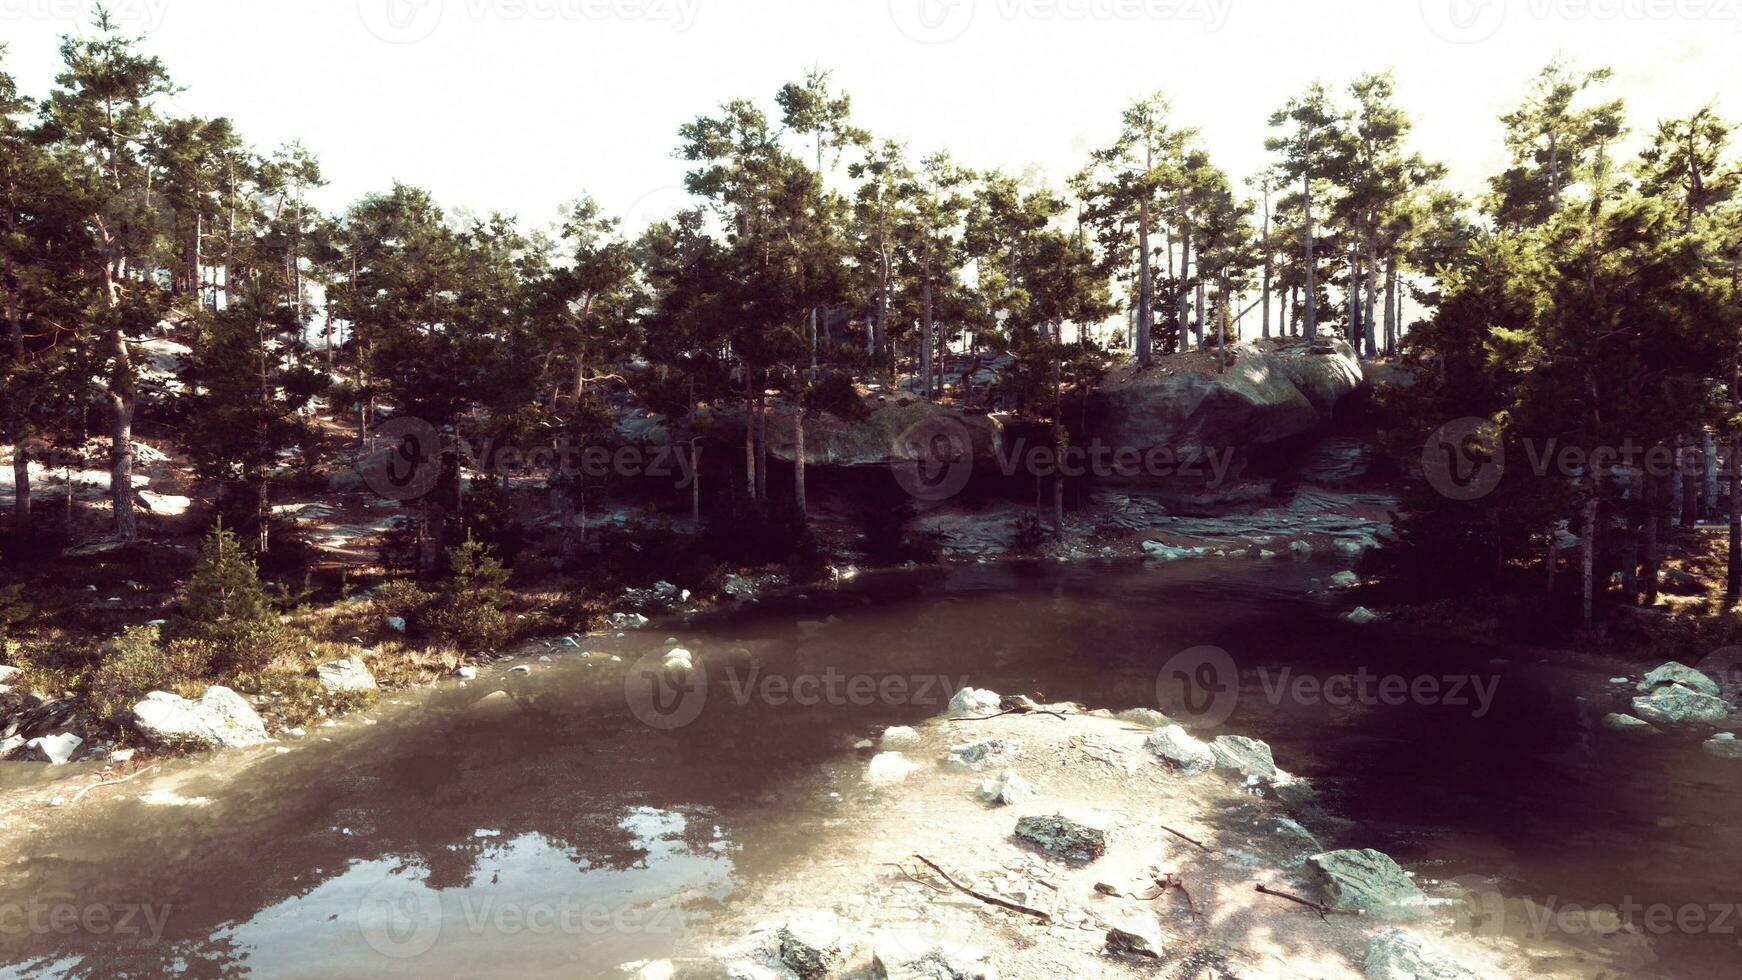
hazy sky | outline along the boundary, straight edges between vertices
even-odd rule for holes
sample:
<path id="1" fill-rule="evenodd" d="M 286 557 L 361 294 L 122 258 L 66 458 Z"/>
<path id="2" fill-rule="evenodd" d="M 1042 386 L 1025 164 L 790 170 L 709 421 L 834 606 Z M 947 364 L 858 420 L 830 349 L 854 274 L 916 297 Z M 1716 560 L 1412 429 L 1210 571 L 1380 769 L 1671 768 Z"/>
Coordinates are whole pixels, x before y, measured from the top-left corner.
<path id="1" fill-rule="evenodd" d="M 677 126 L 728 97 L 753 97 L 768 104 L 780 84 L 821 63 L 854 98 L 857 120 L 877 134 L 907 140 L 917 154 L 945 146 L 964 164 L 1065 176 L 1113 133 L 1121 106 L 1155 88 L 1172 96 L 1180 122 L 1200 126 L 1217 161 L 1241 178 L 1262 165 L 1266 115 L 1315 77 L 1339 86 L 1364 70 L 1393 69 L 1423 153 L 1450 163 L 1456 185 L 1471 189 L 1500 164 L 1498 115 L 1516 104 L 1529 77 L 1558 52 L 1617 69 L 1616 91 L 1628 98 L 1635 131 L 1739 88 L 1742 77 L 1742 0 L 791 0 L 113 0 L 112 11 L 158 53 L 187 91 L 176 100 L 183 111 L 230 116 L 257 147 L 299 138 L 317 154 L 332 184 L 321 202 L 333 208 L 396 179 L 429 188 L 447 207 L 506 211 L 543 225 L 563 201 L 587 190 L 634 226 L 680 205 L 682 164 L 671 157 Z M 7 65 L 32 95 L 45 92 L 56 69 L 56 39 L 86 23 L 85 0 L 0 0 L 0 38 L 11 45 Z M 1742 116 L 1742 97 L 1726 110 Z"/>

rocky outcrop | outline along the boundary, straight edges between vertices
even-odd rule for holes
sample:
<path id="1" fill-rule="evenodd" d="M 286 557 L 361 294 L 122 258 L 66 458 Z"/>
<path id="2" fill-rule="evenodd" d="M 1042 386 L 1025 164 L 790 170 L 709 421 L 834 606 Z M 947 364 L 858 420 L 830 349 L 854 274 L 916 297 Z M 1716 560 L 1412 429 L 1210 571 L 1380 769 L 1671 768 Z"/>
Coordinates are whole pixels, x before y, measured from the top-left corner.
<path id="1" fill-rule="evenodd" d="M 226 687 L 212 685 L 197 702 L 167 692 L 153 691 L 133 707 L 135 724 L 146 737 L 159 744 L 240 747 L 256 745 L 269 741 L 262 719 L 242 697 Z"/>
<path id="2" fill-rule="evenodd" d="M 1372 849 L 1330 851 L 1307 857 L 1307 867 L 1316 873 L 1329 905 L 1342 909 L 1356 909 L 1375 912 L 1396 910 L 1403 906 L 1422 903 L 1424 897 L 1420 890 L 1397 863 L 1387 855 Z"/>
<path id="3" fill-rule="evenodd" d="M 1716 681 L 1697 669 L 1675 662 L 1668 662 L 1647 673 L 1637 687 L 1638 693 L 1647 694 L 1664 687 L 1679 685 L 1696 692 L 1716 697 L 1720 695 L 1720 690 Z"/>
<path id="4" fill-rule="evenodd" d="M 944 761 L 953 767 L 974 770 L 990 767 L 1002 767 L 1021 755 L 1021 744 L 1013 740 L 996 738 L 960 746 L 950 747 Z"/>
<path id="5" fill-rule="evenodd" d="M 991 473 L 1003 444 L 1002 424 L 993 416 L 966 413 L 913 396 L 901 395 L 870 405 L 871 413 L 862 420 L 845 419 L 826 411 L 806 414 L 804 429 L 804 453 L 807 466 L 848 467 L 885 467 L 903 459 L 918 459 L 922 447 L 907 444 L 914 438 L 930 439 L 941 434 L 964 439 L 976 468 Z M 797 459 L 796 418 L 791 402 L 781 401 L 768 404 L 766 428 L 769 456 L 786 464 Z M 717 423 L 732 441 L 742 439 L 744 415 L 740 409 L 722 409 L 714 415 Z"/>
<path id="6" fill-rule="evenodd" d="M 1649 695 L 1633 698 L 1634 713 L 1648 722 L 1660 725 L 1671 725 L 1701 723 L 1711 724 L 1723 720 L 1729 713 L 1729 705 L 1720 698 L 1691 690 L 1678 684 L 1659 688 Z"/>
<path id="7" fill-rule="evenodd" d="M 1216 765 L 1216 755 L 1206 744 L 1188 734 L 1180 725 L 1170 725 L 1145 738 L 1144 746 L 1174 770 L 1185 774 L 1192 775 L 1208 772 Z"/>
<path id="8" fill-rule="evenodd" d="M 953 718 L 978 717 L 992 714 L 1001 710 L 1002 698 L 995 692 L 983 689 L 963 688 L 953 695 L 948 705 L 947 716 Z"/>
<path id="9" fill-rule="evenodd" d="M 1181 458 L 1248 450 L 1322 430 L 1329 422 L 1336 404 L 1361 386 L 1364 372 L 1352 347 L 1336 339 L 1323 348 L 1260 341 L 1234 345 L 1235 363 L 1222 374 L 1200 364 L 1171 369 L 1163 363 L 1142 372 L 1119 372 L 1091 394 L 1094 438 L 1114 448 L 1141 450 L 1164 448 Z"/>
<path id="10" fill-rule="evenodd" d="M 1235 770 L 1247 777 L 1265 780 L 1273 780 L 1280 774 L 1275 764 L 1271 747 L 1263 741 L 1241 736 L 1218 736 L 1210 746 L 1217 768 Z"/>

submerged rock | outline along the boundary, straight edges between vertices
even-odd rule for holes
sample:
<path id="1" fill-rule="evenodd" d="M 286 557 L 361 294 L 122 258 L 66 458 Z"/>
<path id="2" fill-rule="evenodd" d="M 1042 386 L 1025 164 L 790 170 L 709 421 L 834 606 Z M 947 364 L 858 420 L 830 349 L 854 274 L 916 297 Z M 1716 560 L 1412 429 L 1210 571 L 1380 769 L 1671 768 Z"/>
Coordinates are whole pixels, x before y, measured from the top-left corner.
<path id="1" fill-rule="evenodd" d="M 948 750 L 945 760 L 950 766 L 975 770 L 987 767 L 1004 765 L 1021 755 L 1021 744 L 1015 740 L 995 738 L 966 745 L 953 747 Z"/>
<path id="2" fill-rule="evenodd" d="M 1174 770 L 1188 774 L 1197 774 L 1210 771 L 1216 765 L 1216 755 L 1205 743 L 1191 736 L 1180 725 L 1170 725 L 1147 737 L 1144 742 L 1144 747 L 1168 764 Z"/>
<path id="3" fill-rule="evenodd" d="M 975 948 L 903 933 L 879 933 L 873 938 L 874 966 L 886 980 L 999 980 L 998 970 L 989 963 L 984 953 Z"/>
<path id="4" fill-rule="evenodd" d="M 1694 723 L 1714 723 L 1722 720 L 1730 711 L 1729 704 L 1718 697 L 1697 692 L 1677 684 L 1659 688 L 1651 694 L 1634 698 L 1632 704 L 1635 713 L 1647 721 L 1661 725 L 1670 725 Z"/>
<path id="5" fill-rule="evenodd" d="M 1662 687 L 1680 685 L 1696 692 L 1716 697 L 1720 695 L 1720 688 L 1716 681 L 1697 669 L 1675 662 L 1668 662 L 1647 673 L 1637 687 L 1639 693 L 1648 694 Z"/>
<path id="6" fill-rule="evenodd" d="M 1738 740 L 1730 733 L 1720 733 L 1702 744 L 1702 748 L 1707 754 L 1720 759 L 1733 760 L 1742 760 L 1742 740 Z"/>
<path id="7" fill-rule="evenodd" d="M 361 659 L 353 657 L 330 662 L 317 667 L 317 676 L 323 688 L 330 692 L 377 690 L 378 686 L 375 678 Z"/>
<path id="8" fill-rule="evenodd" d="M 1243 775 L 1263 780 L 1275 779 L 1280 774 L 1274 762 L 1271 746 L 1262 741 L 1240 736 L 1218 736 L 1210 746 L 1217 768 L 1238 770 Z"/>
<path id="9" fill-rule="evenodd" d="M 1387 855 L 1372 849 L 1359 849 L 1320 853 L 1307 858 L 1307 866 L 1317 874 L 1329 904 L 1336 908 L 1381 911 L 1424 900 L 1422 892 L 1397 863 Z"/>
<path id="10" fill-rule="evenodd" d="M 950 700 L 947 711 L 947 717 L 977 717 L 994 714 L 1001 711 L 1002 698 L 996 693 L 988 690 L 965 687 L 958 691 Z"/>
<path id="11" fill-rule="evenodd" d="M 1365 957 L 1364 968 L 1368 980 L 1505 980 L 1505 978 L 1478 972 L 1440 951 L 1424 946 L 1421 941 L 1400 930 L 1391 930 L 1374 937 L 1370 943 Z"/>
<path id="12" fill-rule="evenodd" d="M 153 691 L 133 707 L 135 724 L 146 737 L 161 744 L 193 743 L 212 746 L 243 747 L 269 742 L 263 720 L 243 698 L 228 688 L 214 685 L 208 688 L 197 702 L 167 692 Z"/>
<path id="13" fill-rule="evenodd" d="M 1016 804 L 1032 797 L 1035 793 L 1034 787 L 1025 779 L 1013 771 L 1007 770 L 981 781 L 975 793 L 981 801 L 993 806 L 1000 806 Z"/>
<path id="14" fill-rule="evenodd" d="M 1641 734 L 1660 734 L 1659 729 L 1647 722 L 1634 716 L 1620 713 L 1611 713 L 1604 716 L 1601 721 L 1603 727 L 1611 731 Z"/>
<path id="15" fill-rule="evenodd" d="M 1093 861 L 1106 854 L 1107 844 L 1104 830 L 1059 814 L 1022 817 L 1018 820 L 1014 833 L 1017 838 L 1032 844 L 1050 856 L 1070 863 L 1085 864 Z"/>

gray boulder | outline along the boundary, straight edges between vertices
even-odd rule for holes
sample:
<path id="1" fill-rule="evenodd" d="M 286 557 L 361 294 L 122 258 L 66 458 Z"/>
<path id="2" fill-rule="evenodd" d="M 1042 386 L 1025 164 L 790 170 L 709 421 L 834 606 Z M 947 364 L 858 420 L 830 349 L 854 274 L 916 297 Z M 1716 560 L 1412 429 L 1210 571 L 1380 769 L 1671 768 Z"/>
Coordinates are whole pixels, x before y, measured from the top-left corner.
<path id="1" fill-rule="evenodd" d="M 1638 734 L 1660 734 L 1659 729 L 1642 719 L 1622 713 L 1611 713 L 1604 716 L 1601 721 L 1603 727 L 1611 731 Z"/>
<path id="2" fill-rule="evenodd" d="M 947 717 L 981 717 L 999 712 L 1002 708 L 1002 699 L 997 693 L 988 690 L 965 687 L 955 693 L 948 704 Z"/>
<path id="3" fill-rule="evenodd" d="M 845 960 L 851 945 L 846 939 L 842 925 L 833 913 L 822 910 L 807 910 L 793 914 L 775 933 L 776 954 L 782 964 L 803 978 L 826 977 Z"/>
<path id="4" fill-rule="evenodd" d="M 1015 837 L 1035 846 L 1048 855 L 1068 863 L 1085 864 L 1100 858 L 1107 852 L 1105 829 L 1075 820 L 1060 814 L 1023 817 L 1017 821 Z"/>
<path id="5" fill-rule="evenodd" d="M 1720 688 L 1716 681 L 1697 669 L 1675 662 L 1668 662 L 1647 673 L 1637 687 L 1638 693 L 1647 694 L 1660 688 L 1678 684 L 1696 692 L 1716 697 L 1720 695 Z"/>
<path id="6" fill-rule="evenodd" d="M 1013 805 L 1032 797 L 1035 793 L 1034 787 L 1025 779 L 1013 771 L 1007 770 L 981 781 L 975 793 L 981 801 L 993 806 Z"/>
<path id="7" fill-rule="evenodd" d="M 1660 725 L 1674 725 L 1696 723 L 1715 723 L 1724 719 L 1730 710 L 1729 705 L 1720 698 L 1691 690 L 1678 684 L 1656 689 L 1650 694 L 1634 698 L 1632 704 L 1635 714 L 1649 722 Z"/>
<path id="8" fill-rule="evenodd" d="M 1417 939 L 1400 930 L 1391 930 L 1374 937 L 1369 944 L 1364 963 L 1367 980 L 1506 980 L 1506 978 L 1478 972 L 1440 951 L 1426 947 Z"/>
<path id="9" fill-rule="evenodd" d="M 903 933 L 879 933 L 873 939 L 874 967 L 885 980 L 998 980 L 999 973 L 982 952 L 970 947 Z"/>
<path id="10" fill-rule="evenodd" d="M 1720 733 L 1702 744 L 1702 748 L 1707 754 L 1719 759 L 1732 760 L 1742 760 L 1742 740 L 1736 739 L 1732 733 Z"/>
<path id="11" fill-rule="evenodd" d="M 1158 923 L 1153 916 L 1132 915 L 1121 919 L 1111 925 L 1106 935 L 1106 949 L 1109 954 L 1156 960 L 1162 959 L 1166 946 L 1166 939 Z"/>
<path id="12" fill-rule="evenodd" d="M 229 747 L 244 747 L 270 742 L 262 719 L 242 697 L 226 687 L 212 685 L 197 702 L 166 692 L 152 691 L 133 707 L 134 723 L 146 737 L 160 744 L 188 744 Z"/>
<path id="13" fill-rule="evenodd" d="M 1322 852 L 1307 858 L 1307 866 L 1316 876 L 1326 895 L 1328 904 L 1336 908 L 1375 911 L 1391 910 L 1407 904 L 1420 903 L 1424 898 L 1422 892 L 1395 861 L 1383 853 L 1370 849 Z"/>
<path id="14" fill-rule="evenodd" d="M 1271 746 L 1262 741 L 1240 736 L 1219 736 L 1210 744 L 1217 768 L 1236 770 L 1245 776 L 1266 780 L 1273 780 L 1280 774 L 1274 762 Z"/>
<path id="15" fill-rule="evenodd" d="M 975 770 L 993 766 L 1003 766 L 1020 756 L 1022 751 L 1020 743 L 1010 739 L 994 738 L 966 745 L 953 747 L 948 750 L 945 760 L 952 767 Z"/>
<path id="16" fill-rule="evenodd" d="M 371 690 L 378 690 L 378 685 L 375 678 L 360 658 L 347 658 L 323 664 L 317 667 L 317 676 L 323 688 L 330 692 L 341 692 Z"/>
<path id="17" fill-rule="evenodd" d="M 1119 712 L 1115 717 L 1119 720 L 1132 724 L 1152 728 L 1162 728 L 1172 724 L 1172 720 L 1160 711 L 1148 708 L 1134 708 Z"/>
<path id="18" fill-rule="evenodd" d="M 1209 772 L 1216 764 L 1216 755 L 1205 743 L 1193 737 L 1178 725 L 1170 725 L 1145 738 L 1144 746 L 1176 771 L 1191 775 Z"/>

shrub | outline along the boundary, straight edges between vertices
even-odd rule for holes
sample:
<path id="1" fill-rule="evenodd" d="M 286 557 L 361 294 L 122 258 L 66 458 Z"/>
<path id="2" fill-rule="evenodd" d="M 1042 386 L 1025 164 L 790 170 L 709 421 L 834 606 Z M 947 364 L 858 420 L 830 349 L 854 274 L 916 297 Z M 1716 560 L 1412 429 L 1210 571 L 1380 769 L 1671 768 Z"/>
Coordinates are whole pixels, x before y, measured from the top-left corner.
<path id="1" fill-rule="evenodd" d="M 101 661 L 87 680 L 87 697 L 96 715 L 106 719 L 120 716 L 151 691 L 184 688 L 208 674 L 216 658 L 213 646 L 205 641 L 185 637 L 162 643 L 156 627 L 130 627 L 117 638 L 104 646 Z"/>
<path id="2" fill-rule="evenodd" d="M 807 409 L 813 411 L 826 411 L 846 421 L 864 421 L 872 412 L 852 380 L 845 372 L 832 371 L 811 385 L 802 396 Z"/>
<path id="3" fill-rule="evenodd" d="M 397 579 L 384 583 L 373 591 L 373 601 L 383 617 L 396 617 L 411 623 L 418 621 L 426 609 L 436 598 L 434 594 L 421 588 L 415 581 L 408 579 Z"/>
<path id="4" fill-rule="evenodd" d="M 1012 524 L 1012 550 L 1023 553 L 1030 553 L 1038 549 L 1048 536 L 1038 516 L 1028 512 Z"/>
<path id="5" fill-rule="evenodd" d="M 452 575 L 443 585 L 434 604 L 423 616 L 423 627 L 432 638 L 467 651 L 497 647 L 510 638 L 514 629 L 507 608 L 509 597 L 505 587 L 509 573 L 484 544 L 469 537 L 452 555 Z"/>
<path id="6" fill-rule="evenodd" d="M 202 553 L 188 585 L 188 595 L 172 632 L 172 638 L 198 641 L 215 650 L 210 669 L 222 673 L 262 669 L 285 649 L 287 640 L 270 597 L 260 581 L 256 565 L 233 534 L 220 522 L 202 544 Z"/>
<path id="7" fill-rule="evenodd" d="M 11 636 L 11 628 L 27 619 L 34 611 L 32 606 L 22 599 L 23 585 L 0 587 L 0 656 L 12 656 L 14 642 Z"/>

